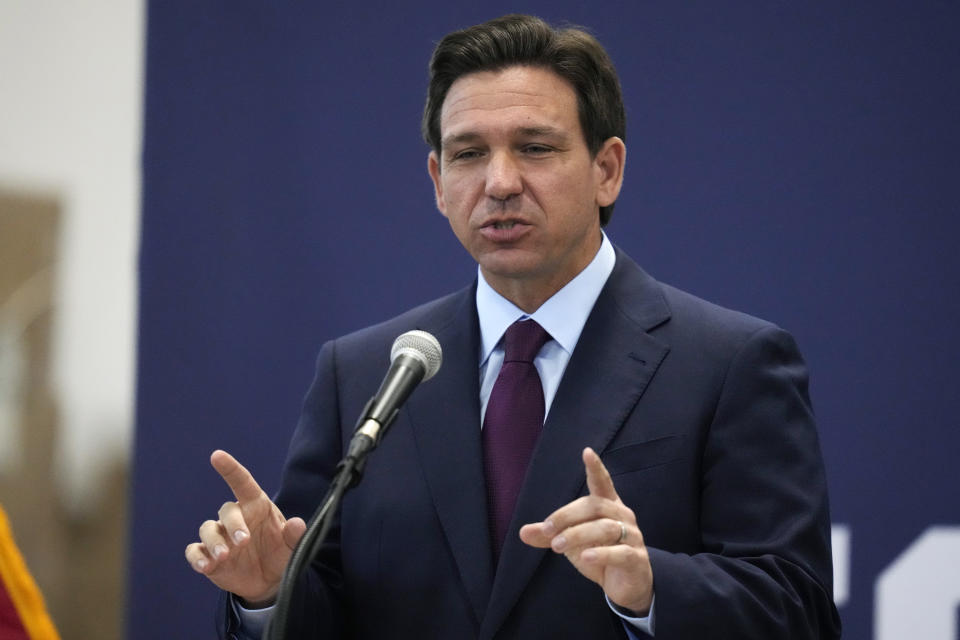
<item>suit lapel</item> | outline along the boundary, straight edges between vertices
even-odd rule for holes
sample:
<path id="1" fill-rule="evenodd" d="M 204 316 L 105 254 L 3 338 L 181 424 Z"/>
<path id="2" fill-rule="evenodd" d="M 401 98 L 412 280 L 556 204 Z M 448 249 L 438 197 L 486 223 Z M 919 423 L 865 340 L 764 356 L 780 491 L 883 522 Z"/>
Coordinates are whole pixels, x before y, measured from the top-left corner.
<path id="1" fill-rule="evenodd" d="M 668 319 L 669 313 L 657 284 L 626 256 L 618 251 L 617 264 L 589 317 L 562 379 L 539 441 L 533 455 L 501 556 L 480 638 L 491 638 L 518 602 L 537 566 L 550 551 L 530 548 L 518 539 L 518 530 L 522 524 L 542 520 L 554 510 L 576 498 L 582 490 L 585 480 L 581 457 L 582 448 L 589 446 L 599 453 L 603 451 L 623 425 L 668 351 L 668 346 L 651 337 L 646 331 Z"/>
<path id="2" fill-rule="evenodd" d="M 444 361 L 437 375 L 418 389 L 407 404 L 407 413 L 412 424 L 421 466 L 439 518 L 478 623 L 482 620 L 487 607 L 493 574 L 487 519 L 485 485 L 482 461 L 478 390 L 479 329 L 475 303 L 475 287 L 462 291 L 451 315 L 437 318 L 436 324 L 420 327 L 435 334 L 442 346 Z"/>

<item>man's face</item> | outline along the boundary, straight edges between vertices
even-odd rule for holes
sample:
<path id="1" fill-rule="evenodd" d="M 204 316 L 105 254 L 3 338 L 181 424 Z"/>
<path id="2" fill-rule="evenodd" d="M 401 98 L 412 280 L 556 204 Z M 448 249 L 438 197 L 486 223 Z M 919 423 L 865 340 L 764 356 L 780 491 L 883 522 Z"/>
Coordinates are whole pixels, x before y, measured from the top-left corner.
<path id="1" fill-rule="evenodd" d="M 435 186 L 438 208 L 447 218 L 456 236 L 477 262 L 492 287 L 526 311 L 532 311 L 575 276 L 592 260 L 601 242 L 599 207 L 613 203 L 621 185 L 624 152 L 622 140 L 610 138 L 595 157 L 590 154 L 579 122 L 576 96 L 570 84 L 547 69 L 517 66 L 500 71 L 471 73 L 455 80 L 445 99 L 440 115 L 441 155 L 431 152 L 427 165 Z"/>

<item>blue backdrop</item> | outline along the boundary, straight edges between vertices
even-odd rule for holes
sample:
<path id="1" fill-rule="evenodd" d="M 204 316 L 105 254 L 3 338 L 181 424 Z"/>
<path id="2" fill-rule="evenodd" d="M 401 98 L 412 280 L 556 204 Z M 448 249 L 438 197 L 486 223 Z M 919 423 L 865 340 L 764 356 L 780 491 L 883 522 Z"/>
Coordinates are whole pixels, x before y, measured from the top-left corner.
<path id="1" fill-rule="evenodd" d="M 654 276 L 706 298 L 771 320 L 794 332 L 809 363 L 831 492 L 833 518 L 851 542 L 838 561 L 838 574 L 850 576 L 839 595 L 846 639 L 883 638 L 876 584 L 883 571 L 935 524 L 952 541 L 960 535 L 956 368 L 960 319 L 960 263 L 956 250 L 960 133 L 960 9 L 955 2 L 786 3 L 782 2 L 589 3 L 548 0 L 476 3 L 476 7 L 390 3 L 150 2 L 148 24 L 138 398 L 127 634 L 132 638 L 210 637 L 215 590 L 183 561 L 183 548 L 230 495 L 206 461 L 211 450 L 225 447 L 247 465 L 271 493 L 321 342 L 460 287 L 473 277 L 475 266 L 435 210 L 419 128 L 429 53 L 445 32 L 515 10 L 588 25 L 605 45 L 620 70 L 628 110 L 627 179 L 608 233 Z M 892 578 L 894 594 L 942 592 L 932 568 L 915 578 Z M 939 565 L 960 574 L 960 544 L 935 544 Z M 955 631 L 959 585 L 941 606 Z"/>

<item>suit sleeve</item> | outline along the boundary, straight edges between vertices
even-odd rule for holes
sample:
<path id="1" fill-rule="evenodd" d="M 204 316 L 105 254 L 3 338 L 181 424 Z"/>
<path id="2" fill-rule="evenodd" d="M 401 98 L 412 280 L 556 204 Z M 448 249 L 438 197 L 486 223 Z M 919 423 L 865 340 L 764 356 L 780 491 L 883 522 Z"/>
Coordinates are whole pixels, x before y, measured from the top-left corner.
<path id="1" fill-rule="evenodd" d="M 672 553 L 654 548 L 649 549 L 657 601 L 656 639 L 705 638 L 776 638 L 783 640 L 839 637 L 839 618 L 832 600 L 832 570 L 826 481 L 808 392 L 806 368 L 791 336 L 773 326 L 759 329 L 744 342 L 730 362 L 704 446 L 699 509 L 702 552 L 693 554 Z"/>

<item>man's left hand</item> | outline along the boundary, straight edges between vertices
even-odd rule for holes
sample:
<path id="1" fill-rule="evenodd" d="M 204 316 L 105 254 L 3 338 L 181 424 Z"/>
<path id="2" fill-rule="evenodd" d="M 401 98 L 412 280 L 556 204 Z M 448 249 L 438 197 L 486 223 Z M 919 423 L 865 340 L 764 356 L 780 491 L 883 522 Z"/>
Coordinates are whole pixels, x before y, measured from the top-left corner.
<path id="1" fill-rule="evenodd" d="M 602 587 L 610 601 L 633 612 L 638 617 L 648 616 L 653 596 L 653 577 L 648 554 L 633 511 L 620 500 L 609 473 L 596 453 L 589 447 L 582 451 L 589 494 L 565 505 L 552 513 L 542 522 L 524 525 L 520 530 L 520 538 L 528 545 L 540 548 L 550 548 L 559 553 L 563 553 L 579 572 Z"/>

